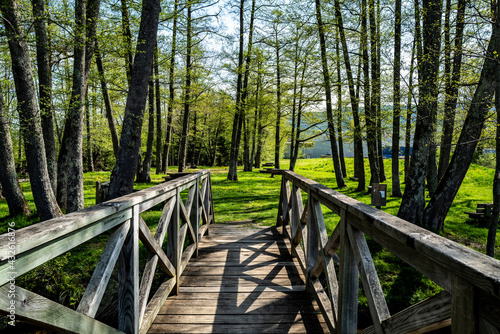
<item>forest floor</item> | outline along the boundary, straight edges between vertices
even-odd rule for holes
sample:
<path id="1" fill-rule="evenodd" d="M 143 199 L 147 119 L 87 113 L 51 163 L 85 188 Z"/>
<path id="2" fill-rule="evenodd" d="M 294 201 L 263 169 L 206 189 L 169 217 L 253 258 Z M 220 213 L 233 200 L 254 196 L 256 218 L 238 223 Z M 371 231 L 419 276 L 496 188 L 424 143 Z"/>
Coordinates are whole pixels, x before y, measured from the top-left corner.
<path id="1" fill-rule="evenodd" d="M 272 225 L 276 223 L 281 177 L 277 176 L 271 179 L 270 174 L 259 173 L 257 169 L 251 172 L 238 172 L 239 182 L 226 181 L 227 168 L 210 168 L 212 172 L 212 188 L 216 223 L 232 221 L 245 221 L 250 224 Z M 34 270 L 19 279 L 19 284 L 33 291 L 45 289 L 45 295 L 75 309 L 96 264 L 107 237 L 101 236 Z M 464 212 L 476 210 L 477 203 L 487 203 L 492 201 L 492 184 L 494 169 L 472 164 L 456 198 L 445 223 L 444 236 L 484 253 L 487 234 L 487 228 L 479 227 L 477 223 L 469 218 Z M 405 264 L 370 239 L 369 244 L 387 301 L 392 314 L 441 291 L 440 287 Z M 332 160 L 328 158 L 298 160 L 295 172 L 334 189 L 336 188 Z M 34 214 L 29 217 L 8 217 L 8 209 L 5 199 L 0 200 L 0 233 L 5 233 L 7 222 L 14 221 L 17 229 L 38 222 L 29 183 L 22 181 L 21 186 Z M 110 172 L 87 172 L 84 177 L 85 197 L 85 206 L 95 205 L 95 181 L 108 181 Z M 357 183 L 346 178 L 347 187 L 337 190 L 362 202 L 370 204 L 370 195 L 366 192 L 355 192 Z M 161 214 L 161 208 L 155 208 L 141 215 L 153 231 Z M 360 311 L 361 319 L 360 328 L 370 322 L 368 314 L 366 298 L 360 292 Z M 396 215 L 401 199 L 389 196 L 384 211 Z M 333 231 L 339 218 L 326 209 L 324 213 L 328 231 Z M 152 171 L 152 183 L 135 184 L 134 188 L 143 189 L 162 182 L 164 174 L 157 175 Z M 391 195 L 391 159 L 384 160 L 388 189 L 387 193 Z M 348 176 L 353 175 L 353 159 L 346 159 Z M 103 309 L 97 318 L 108 319 L 110 310 Z M 496 258 L 500 260 L 500 234 L 497 238 Z M 288 159 L 280 162 L 282 168 L 287 168 L 289 164 Z M 147 251 L 143 249 L 141 258 L 147 259 Z M 109 296 L 108 304 L 113 305 L 114 301 Z M 401 159 L 401 177 L 403 176 L 403 163 Z"/>

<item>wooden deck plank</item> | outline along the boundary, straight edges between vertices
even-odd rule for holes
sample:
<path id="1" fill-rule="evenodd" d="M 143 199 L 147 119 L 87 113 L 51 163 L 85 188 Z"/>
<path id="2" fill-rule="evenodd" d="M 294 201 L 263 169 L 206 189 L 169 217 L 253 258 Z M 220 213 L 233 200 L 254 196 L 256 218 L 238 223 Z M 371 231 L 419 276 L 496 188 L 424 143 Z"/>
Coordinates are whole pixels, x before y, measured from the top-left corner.
<path id="1" fill-rule="evenodd" d="M 322 333 L 329 331 L 318 306 L 306 291 L 304 277 L 298 271 L 297 263 L 287 249 L 287 244 L 280 236 L 274 227 L 262 227 L 256 228 L 226 225 L 210 225 L 210 234 L 201 240 L 198 258 L 193 258 L 184 271 L 180 281 L 180 294 L 167 299 L 150 329 L 148 333 L 311 333 Z"/>

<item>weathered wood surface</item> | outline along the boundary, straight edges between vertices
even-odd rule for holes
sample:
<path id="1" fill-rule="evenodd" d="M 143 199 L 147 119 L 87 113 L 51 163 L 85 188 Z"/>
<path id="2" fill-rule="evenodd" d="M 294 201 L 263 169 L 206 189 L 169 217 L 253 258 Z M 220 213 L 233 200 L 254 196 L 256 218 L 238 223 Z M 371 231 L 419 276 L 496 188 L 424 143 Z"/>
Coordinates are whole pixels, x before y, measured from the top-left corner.
<path id="1" fill-rule="evenodd" d="M 76 311 L 25 290 L 18 288 L 13 301 L 6 293 L 0 296 L 0 314 L 8 314 L 11 302 L 16 304 L 16 316 L 25 321 L 67 332 L 86 333 L 145 333 L 163 304 L 171 293 L 178 293 L 180 275 L 190 259 L 196 253 L 199 239 L 208 233 L 208 225 L 212 223 L 214 215 L 209 170 L 183 176 L 175 180 L 54 219 L 17 230 L 15 249 L 8 242 L 6 235 L 0 236 L 0 289 L 6 289 L 15 278 L 103 233 L 116 229 L 112 234 Z M 118 331 L 92 319 L 96 313 L 116 262 L 118 262 Z M 163 211 L 154 236 L 139 214 L 163 202 Z M 151 289 L 157 265 L 169 276 L 154 293 Z M 139 241 L 150 251 L 145 267 L 139 268 Z M 185 205 L 181 199 L 180 192 L 189 188 L 188 200 Z M 8 261 L 14 250 L 16 255 L 15 268 Z M 189 240 L 186 248 L 184 242 L 187 236 Z M 139 286 L 140 271 L 143 275 Z M 167 235 L 167 246 L 163 244 Z"/>
<path id="2" fill-rule="evenodd" d="M 282 227 L 283 234 L 289 242 L 285 243 L 295 257 L 306 280 L 306 288 L 317 298 L 322 313 L 331 332 L 356 333 L 359 288 L 358 283 L 360 278 L 374 325 L 362 333 L 425 333 L 432 330 L 451 326 L 452 333 L 500 333 L 500 262 L 401 219 L 376 209 L 293 172 L 283 171 L 276 226 Z M 389 312 L 365 236 L 370 238 L 444 288 L 445 292 L 392 316 Z M 340 221 L 331 235 L 327 235 L 322 211 L 324 206 L 340 217 Z M 339 283 L 332 262 L 334 253 L 339 262 Z M 307 204 L 303 210 L 301 194 L 308 194 L 304 200 Z M 306 219 L 307 229 L 303 228 Z M 319 283 L 319 277 L 324 277 Z"/>
<path id="3" fill-rule="evenodd" d="M 183 272 L 180 283 L 180 293 L 167 299 L 150 328 L 149 333 L 187 332 L 192 333 L 266 333 L 317 333 L 328 332 L 328 328 L 317 304 L 305 290 L 305 278 L 300 274 L 287 246 L 274 227 L 249 228 L 236 225 L 210 225 L 210 235 L 206 236 L 200 241 L 199 257 L 191 260 Z"/>

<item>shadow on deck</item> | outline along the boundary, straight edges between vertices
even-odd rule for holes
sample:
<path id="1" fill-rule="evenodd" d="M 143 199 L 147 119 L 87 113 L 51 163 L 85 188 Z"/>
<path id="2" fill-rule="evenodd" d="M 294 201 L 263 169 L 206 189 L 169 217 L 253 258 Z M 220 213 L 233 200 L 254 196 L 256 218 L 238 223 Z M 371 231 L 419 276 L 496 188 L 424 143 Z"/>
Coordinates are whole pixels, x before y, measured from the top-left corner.
<path id="1" fill-rule="evenodd" d="M 163 306 L 148 333 L 208 333 L 319 333 L 328 332 L 328 328 L 316 303 L 306 291 L 304 277 L 300 274 L 296 263 L 289 252 L 289 248 L 275 227 L 248 227 L 238 223 L 211 225 L 210 234 L 204 237 L 200 243 L 198 259 L 193 258 L 183 273 L 179 295 L 170 297 Z"/>

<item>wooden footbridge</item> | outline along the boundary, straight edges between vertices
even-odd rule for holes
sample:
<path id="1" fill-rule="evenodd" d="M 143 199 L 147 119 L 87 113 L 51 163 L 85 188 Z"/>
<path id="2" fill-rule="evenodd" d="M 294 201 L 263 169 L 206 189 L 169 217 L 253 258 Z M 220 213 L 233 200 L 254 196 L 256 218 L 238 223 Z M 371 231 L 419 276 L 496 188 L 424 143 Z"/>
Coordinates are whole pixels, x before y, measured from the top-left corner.
<path id="1" fill-rule="evenodd" d="M 344 333 L 424 333 L 449 326 L 453 333 L 500 333 L 500 262 L 346 196 L 292 172 L 283 171 L 276 227 L 254 227 L 244 223 L 215 224 L 209 171 L 204 170 L 71 214 L 0 235 L 0 312 L 6 315 L 8 321 L 15 319 L 66 332 L 81 333 Z M 77 309 L 73 310 L 16 285 L 17 277 L 101 234 L 110 237 Z M 443 287 L 443 292 L 396 314 L 389 312 L 367 244 L 365 235 Z M 94 319 L 111 277 L 118 279 L 118 324 L 112 326 Z M 357 328 L 359 284 L 367 299 L 373 325 L 367 328 Z M 160 205 L 163 210 L 154 234 L 141 217 L 142 213 Z M 331 211 L 339 218 L 337 228 L 329 235 L 324 224 L 323 210 Z M 147 258 L 139 259 L 140 242 L 149 253 Z M 159 271 L 163 272 L 165 279 L 158 282 Z"/>

